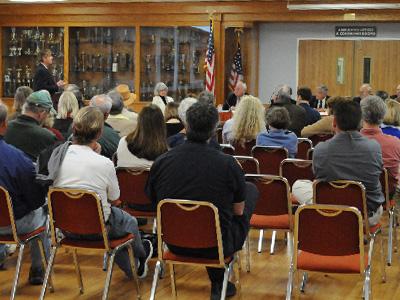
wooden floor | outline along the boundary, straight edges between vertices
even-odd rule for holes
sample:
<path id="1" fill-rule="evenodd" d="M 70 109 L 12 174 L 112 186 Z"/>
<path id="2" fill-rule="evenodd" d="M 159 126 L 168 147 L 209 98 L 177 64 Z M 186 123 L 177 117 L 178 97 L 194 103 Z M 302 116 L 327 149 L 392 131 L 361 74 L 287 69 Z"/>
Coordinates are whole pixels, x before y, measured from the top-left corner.
<path id="1" fill-rule="evenodd" d="M 258 300 L 265 299 L 285 299 L 285 294 L 289 264 L 288 250 L 282 236 L 278 237 L 274 255 L 269 254 L 270 240 L 268 234 L 265 238 L 263 252 L 259 254 L 256 252 L 258 232 L 254 230 L 251 233 L 251 273 L 246 273 L 244 255 L 242 255 L 242 262 L 243 268 L 241 272 L 242 294 L 242 299 Z M 102 262 L 102 255 L 97 253 L 85 252 L 78 253 L 82 270 L 85 290 L 84 294 L 80 296 L 71 255 L 61 250 L 56 258 L 54 277 L 55 293 L 47 293 L 46 299 L 101 299 L 105 276 L 101 268 Z M 362 282 L 359 276 L 314 274 L 310 274 L 305 294 L 300 295 L 300 299 L 361 299 Z M 210 285 L 204 269 L 181 266 L 176 266 L 178 299 L 185 300 L 209 299 Z M 387 281 L 384 285 L 379 278 L 379 251 L 374 253 L 372 285 L 374 299 L 388 299 L 396 300 L 400 299 L 400 261 L 398 253 L 394 254 L 392 266 L 386 268 L 387 274 Z M 113 275 L 109 299 L 136 299 L 135 289 L 132 281 L 125 279 L 124 274 L 116 267 Z M 29 255 L 26 255 L 24 263 L 16 298 L 25 300 L 38 299 L 41 287 L 28 285 Z M 7 271 L 0 271 L 0 299 L 8 299 L 15 268 L 16 258 L 15 253 L 6 263 Z M 160 280 L 157 292 L 157 299 L 172 299 L 168 272 L 164 279 Z M 149 276 L 141 281 L 142 299 L 148 299 L 154 270 L 155 259 L 151 259 Z M 236 296 L 230 299 L 241 299 Z"/>

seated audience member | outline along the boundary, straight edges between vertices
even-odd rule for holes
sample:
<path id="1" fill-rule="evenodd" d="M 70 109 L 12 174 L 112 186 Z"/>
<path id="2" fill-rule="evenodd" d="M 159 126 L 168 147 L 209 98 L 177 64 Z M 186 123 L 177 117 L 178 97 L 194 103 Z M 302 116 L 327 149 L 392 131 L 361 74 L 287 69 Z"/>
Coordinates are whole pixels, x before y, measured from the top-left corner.
<path id="1" fill-rule="evenodd" d="M 301 131 L 305 125 L 306 116 L 306 112 L 304 108 L 292 103 L 292 100 L 288 91 L 286 90 L 290 89 L 287 85 L 283 85 L 277 92 L 274 98 L 275 98 L 271 107 L 277 106 L 280 107 L 285 107 L 289 113 L 290 119 L 290 123 L 288 129 L 294 132 L 299 138 L 301 135 Z"/>
<path id="2" fill-rule="evenodd" d="M 4 137 L 5 142 L 12 145 L 21 150 L 33 160 L 35 161 L 40 152 L 57 141 L 55 135 L 48 130 L 41 127 L 42 122 L 45 120 L 50 112 L 56 113 L 53 108 L 53 104 L 49 93 L 45 90 L 39 90 L 41 91 L 34 92 L 28 97 L 25 104 L 23 105 L 22 114 L 8 124 L 8 129 Z"/>
<path id="3" fill-rule="evenodd" d="M 213 94 L 211 92 L 207 91 L 202 91 L 198 96 L 198 102 L 200 103 L 212 105 L 214 106 L 215 104 L 215 98 Z"/>
<path id="4" fill-rule="evenodd" d="M 54 128 L 60 131 L 66 141 L 68 139 L 71 125 L 74 117 L 77 113 L 79 109 L 79 105 L 74 93 L 70 91 L 66 91 L 61 94 L 58 103 L 58 111 L 57 116 L 54 122 L 53 128 Z"/>
<path id="5" fill-rule="evenodd" d="M 380 97 L 382 100 L 386 102 L 386 101 L 390 99 L 389 96 L 389 94 L 385 91 L 381 90 L 377 90 L 379 91 L 376 91 L 376 96 Z"/>
<path id="6" fill-rule="evenodd" d="M 321 85 L 317 87 L 316 92 L 316 96 L 312 98 L 311 103 L 310 101 L 310 106 L 318 110 L 324 110 L 328 108 L 327 103 L 327 102 L 330 97 L 329 95 L 328 97 L 328 89 L 326 85 L 321 84 Z"/>
<path id="7" fill-rule="evenodd" d="M 202 201 L 210 201 L 218 208 L 223 242 L 224 254 L 227 258 L 237 251 L 241 250 L 249 230 L 249 221 L 258 198 L 258 191 L 253 184 L 245 182 L 244 174 L 242 169 L 232 156 L 227 155 L 208 146 L 208 142 L 215 133 L 218 122 L 218 111 L 214 106 L 195 103 L 187 110 L 187 141 L 181 146 L 173 149 L 159 157 L 154 163 L 151 169 L 146 189 L 147 194 L 154 204 L 167 198 L 197 200 Z M 211 299 L 220 299 L 224 269 L 206 267 L 211 283 Z M 187 249 L 168 244 L 169 250 L 178 254 L 198 257 L 213 258 L 218 257 L 215 248 L 197 249 Z M 234 284 L 229 282 L 227 290 L 227 297 L 233 296 L 236 291 Z"/>
<path id="8" fill-rule="evenodd" d="M 193 98 L 184 98 L 180 103 L 178 108 L 178 112 L 179 118 L 182 122 L 185 127 L 186 127 L 186 113 L 190 106 L 197 102 L 197 99 Z M 167 138 L 168 147 L 173 148 L 184 143 L 186 138 L 186 132 L 185 128 L 178 133 Z"/>
<path id="9" fill-rule="evenodd" d="M 339 97 L 332 97 L 327 100 L 327 108 L 328 116 L 325 116 L 315 123 L 304 127 L 302 131 L 301 132 L 301 136 L 306 138 L 315 135 L 332 134 L 334 133 L 333 124 L 332 126 L 333 119 L 332 110 L 333 112 L 333 107 L 337 102 L 344 101 L 351 101 L 351 98 Z"/>
<path id="10" fill-rule="evenodd" d="M 93 97 L 90 101 L 90 106 L 99 108 L 102 113 L 103 113 L 105 122 L 101 137 L 98 141 L 101 146 L 101 155 L 102 155 L 111 159 L 114 153 L 116 152 L 120 138 L 117 132 L 106 122 L 112 107 L 112 101 L 109 96 L 103 94 L 101 95 L 97 95 Z"/>
<path id="11" fill-rule="evenodd" d="M 135 94 L 130 92 L 129 86 L 125 84 L 119 84 L 115 89 L 121 96 L 123 100 L 124 106 L 126 109 L 130 109 L 130 108 L 136 99 L 136 95 Z"/>
<path id="12" fill-rule="evenodd" d="M 149 105 L 151 106 L 144 107 L 139 114 L 137 127 L 125 137 L 120 140 L 117 151 L 117 166 L 141 169 L 150 168 L 154 160 L 159 156 L 169 150 L 166 141 L 166 133 L 164 119 L 161 111 L 156 105 Z"/>
<path id="13" fill-rule="evenodd" d="M 237 106 L 244 95 L 246 95 L 247 87 L 247 86 L 244 82 L 240 81 L 238 81 L 233 92 L 229 94 L 227 99 L 225 101 L 223 106 L 223 110 L 229 110 Z"/>
<path id="14" fill-rule="evenodd" d="M 400 101 L 400 83 L 396 88 L 396 94 L 395 94 L 391 96 L 390 97 L 390 98 L 395 100 Z"/>
<path id="15" fill-rule="evenodd" d="M 272 95 L 271 94 L 270 104 L 274 104 L 280 96 L 281 95 L 285 95 L 290 98 L 290 103 L 295 104 L 296 104 L 296 100 L 292 99 L 292 88 L 287 84 L 283 84 L 278 86 L 274 89 L 274 91 Z"/>
<path id="16" fill-rule="evenodd" d="M 179 118 L 178 110 L 179 104 L 175 102 L 171 102 L 166 105 L 164 117 L 166 125 L 167 134 L 167 138 L 178 133 L 184 129 L 184 126 Z"/>
<path id="17" fill-rule="evenodd" d="M 373 95 L 373 93 L 372 88 L 370 84 L 362 84 L 359 91 L 359 97 L 356 97 L 352 100 L 359 103 L 361 100 L 368 96 Z"/>
<path id="18" fill-rule="evenodd" d="M 287 129 L 290 123 L 290 117 L 288 112 L 285 107 L 272 107 L 267 111 L 266 120 L 267 127 L 268 129 L 258 135 L 256 141 L 256 146 L 280 146 L 288 149 L 289 157 L 294 158 L 297 153 L 297 136 L 292 132 Z"/>
<path id="19" fill-rule="evenodd" d="M 380 183 L 380 177 L 383 165 L 381 147 L 377 142 L 362 136 L 358 129 L 361 119 L 361 109 L 359 104 L 353 101 L 338 102 L 333 108 L 333 125 L 335 132 L 335 136 L 327 141 L 319 143 L 315 148 L 313 155 L 313 168 L 316 179 L 328 182 L 336 180 L 352 180 L 362 182 L 366 189 L 367 205 L 370 225 L 376 225 L 379 221 L 383 211 L 382 205 L 384 201 Z"/>
<path id="20" fill-rule="evenodd" d="M 106 94 L 112 99 L 112 105 L 111 110 L 106 122 L 116 131 L 118 132 L 120 137 L 126 136 L 130 133 L 136 128 L 138 116 L 137 113 L 127 110 L 124 106 L 122 95 L 115 90 L 111 91 Z"/>
<path id="21" fill-rule="evenodd" d="M 68 91 L 72 92 L 75 96 L 78 102 L 79 108 L 80 108 L 84 106 L 83 99 L 84 101 L 83 96 L 79 88 L 76 84 L 68 84 L 64 86 L 64 92 Z"/>
<path id="22" fill-rule="evenodd" d="M 400 150 L 400 140 L 397 138 L 383 133 L 379 126 L 380 126 L 384 118 L 386 111 L 386 105 L 379 96 L 369 96 L 360 101 L 362 113 L 363 127 L 361 130 L 361 134 L 368 138 L 373 139 L 380 144 L 382 153 L 383 165 L 388 171 L 389 183 L 389 192 L 392 197 L 394 194 L 399 176 Z"/>
<path id="23" fill-rule="evenodd" d="M 258 98 L 252 96 L 246 95 L 241 100 L 238 105 L 232 118 L 225 122 L 222 133 L 223 141 L 225 143 L 240 143 L 244 148 L 244 143 L 250 141 L 255 140 L 259 133 L 265 130 L 265 110 L 261 102 Z"/>
<path id="24" fill-rule="evenodd" d="M 64 158 L 59 167 L 58 173 L 54 179 L 53 186 L 60 188 L 83 189 L 94 191 L 99 195 L 102 204 L 105 220 L 107 224 L 109 239 L 116 239 L 130 233 L 134 235 L 135 239 L 133 244 L 135 256 L 139 261 L 137 272 L 140 278 L 145 277 L 148 269 L 147 263 L 152 254 L 152 244 L 147 240 L 141 240 L 137 225 L 137 220 L 133 217 L 119 208 L 111 206 L 110 202 L 118 200 L 120 193 L 117 176 L 113 163 L 107 158 L 99 154 L 101 146 L 97 142 L 101 135 L 104 125 L 104 114 L 98 108 L 92 107 L 85 107 L 78 112 L 74 119 L 72 127 L 73 133 L 72 144 L 67 149 Z M 115 260 L 118 265 L 125 273 L 128 278 L 132 278 L 133 274 L 132 275 L 127 248 L 116 253 Z"/>
<path id="25" fill-rule="evenodd" d="M 33 91 L 30 87 L 26 86 L 21 86 L 17 88 L 14 97 L 13 109 L 14 107 L 15 112 L 8 117 L 8 121 L 11 121 L 17 118 L 22 112 L 22 108 L 27 98 Z"/>
<path id="26" fill-rule="evenodd" d="M 168 89 L 168 88 L 166 84 L 162 82 L 160 82 L 156 84 L 154 91 L 154 98 L 153 96 L 152 104 L 156 105 L 160 108 L 164 115 L 166 105 L 169 103 L 174 101 L 174 99 L 168 96 L 167 97 Z"/>
<path id="27" fill-rule="evenodd" d="M 25 156 L 23 152 L 8 144 L 4 141 L 3 137 L 7 129 L 7 109 L 5 105 L 0 103 L 0 167 L 2 171 L 0 174 L 0 186 L 4 187 L 9 193 L 11 198 L 17 231 L 21 235 L 29 233 L 42 226 L 46 226 L 47 218 L 47 213 L 44 208 L 46 192 L 42 187 L 35 183 L 35 169 L 31 160 Z M 29 273 L 29 283 L 35 285 L 40 285 L 43 281 L 44 273 L 41 254 L 37 239 L 30 242 L 31 267 Z M 6 245 L 0 243 L 0 270 L 2 267 L 7 254 L 6 249 Z M 49 255 L 50 241 L 45 232 L 40 237 L 43 242 L 46 255 Z M 0 235 L 12 234 L 12 229 L 9 227 L 0 227 Z"/>
<path id="28" fill-rule="evenodd" d="M 307 87 L 300 87 L 297 92 L 297 104 L 302 107 L 303 107 L 306 112 L 306 115 L 305 126 L 310 125 L 316 122 L 321 119 L 320 113 L 316 110 L 311 107 L 310 104 L 311 99 L 312 95 L 311 91 L 312 90 Z"/>
<path id="29" fill-rule="evenodd" d="M 388 100 L 386 103 L 387 107 L 387 111 L 383 120 L 383 125 L 382 123 L 381 128 L 384 134 L 386 134 L 394 136 L 400 139 L 400 103 L 394 100 Z"/>

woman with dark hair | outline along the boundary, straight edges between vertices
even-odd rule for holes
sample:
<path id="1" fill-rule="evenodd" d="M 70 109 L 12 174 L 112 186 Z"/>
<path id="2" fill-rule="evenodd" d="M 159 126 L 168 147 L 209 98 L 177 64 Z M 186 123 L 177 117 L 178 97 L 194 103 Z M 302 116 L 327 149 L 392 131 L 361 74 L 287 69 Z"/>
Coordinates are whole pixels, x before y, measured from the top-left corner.
<path id="1" fill-rule="evenodd" d="M 125 167 L 141 169 L 150 168 L 155 159 L 162 154 L 168 151 L 168 148 L 166 140 L 166 128 L 163 114 L 159 107 L 155 105 L 151 105 L 143 108 L 138 117 L 137 128 L 125 137 L 121 138 L 117 150 L 117 167 Z"/>
<path id="2" fill-rule="evenodd" d="M 167 136 L 167 138 L 180 132 L 184 127 L 179 117 L 178 110 L 179 104 L 175 102 L 171 102 L 166 105 L 165 112 L 165 116 L 164 114 L 166 124 Z"/>

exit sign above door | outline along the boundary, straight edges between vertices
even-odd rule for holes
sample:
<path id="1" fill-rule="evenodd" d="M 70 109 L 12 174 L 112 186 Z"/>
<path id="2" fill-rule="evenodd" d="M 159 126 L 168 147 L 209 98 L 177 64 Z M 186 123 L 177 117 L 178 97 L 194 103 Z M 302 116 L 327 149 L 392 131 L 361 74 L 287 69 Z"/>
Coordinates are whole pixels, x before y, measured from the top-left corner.
<path id="1" fill-rule="evenodd" d="M 377 35 L 377 27 L 375 26 L 335 26 L 335 36 L 338 37 L 376 37 Z"/>

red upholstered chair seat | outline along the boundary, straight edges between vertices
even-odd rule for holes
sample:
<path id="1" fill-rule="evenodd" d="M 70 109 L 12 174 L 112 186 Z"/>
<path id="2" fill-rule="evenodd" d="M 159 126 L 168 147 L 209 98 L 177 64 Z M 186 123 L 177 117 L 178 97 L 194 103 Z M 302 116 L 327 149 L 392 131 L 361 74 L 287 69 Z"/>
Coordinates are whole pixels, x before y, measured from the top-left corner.
<path id="1" fill-rule="evenodd" d="M 64 246 L 88 248 L 97 249 L 103 249 L 105 248 L 103 240 L 83 240 L 73 239 L 66 237 L 61 241 L 61 245 Z M 109 245 L 111 249 L 113 249 L 126 242 L 129 240 L 134 238 L 134 234 L 130 234 L 118 239 L 109 240 Z"/>
<path id="2" fill-rule="evenodd" d="M 289 220 L 289 216 L 288 214 L 280 215 L 259 215 L 253 214 L 251 218 L 250 223 L 251 227 L 258 229 L 290 229 Z"/>
<path id="3" fill-rule="evenodd" d="M 20 235 L 17 237 L 22 241 L 23 241 L 27 240 L 32 237 L 41 233 L 46 230 L 46 228 L 42 226 L 31 232 L 26 234 Z M 15 242 L 14 239 L 13 235 L 0 235 L 0 241 L 11 242 Z"/>
<path id="4" fill-rule="evenodd" d="M 309 252 L 303 251 L 299 251 L 297 261 L 297 268 L 303 270 L 332 273 L 360 273 L 360 254 L 347 255 L 339 256 L 329 256 L 314 254 Z M 369 265 L 368 264 L 368 257 L 369 256 L 365 255 L 365 266 Z"/>
<path id="5" fill-rule="evenodd" d="M 175 254 L 170 251 L 166 250 L 163 254 L 163 260 L 177 261 L 187 263 L 206 264 L 213 264 L 218 265 L 220 260 L 216 259 L 202 258 L 179 255 Z M 228 264 L 232 261 L 233 257 L 229 257 L 225 258 L 225 263 Z"/>

